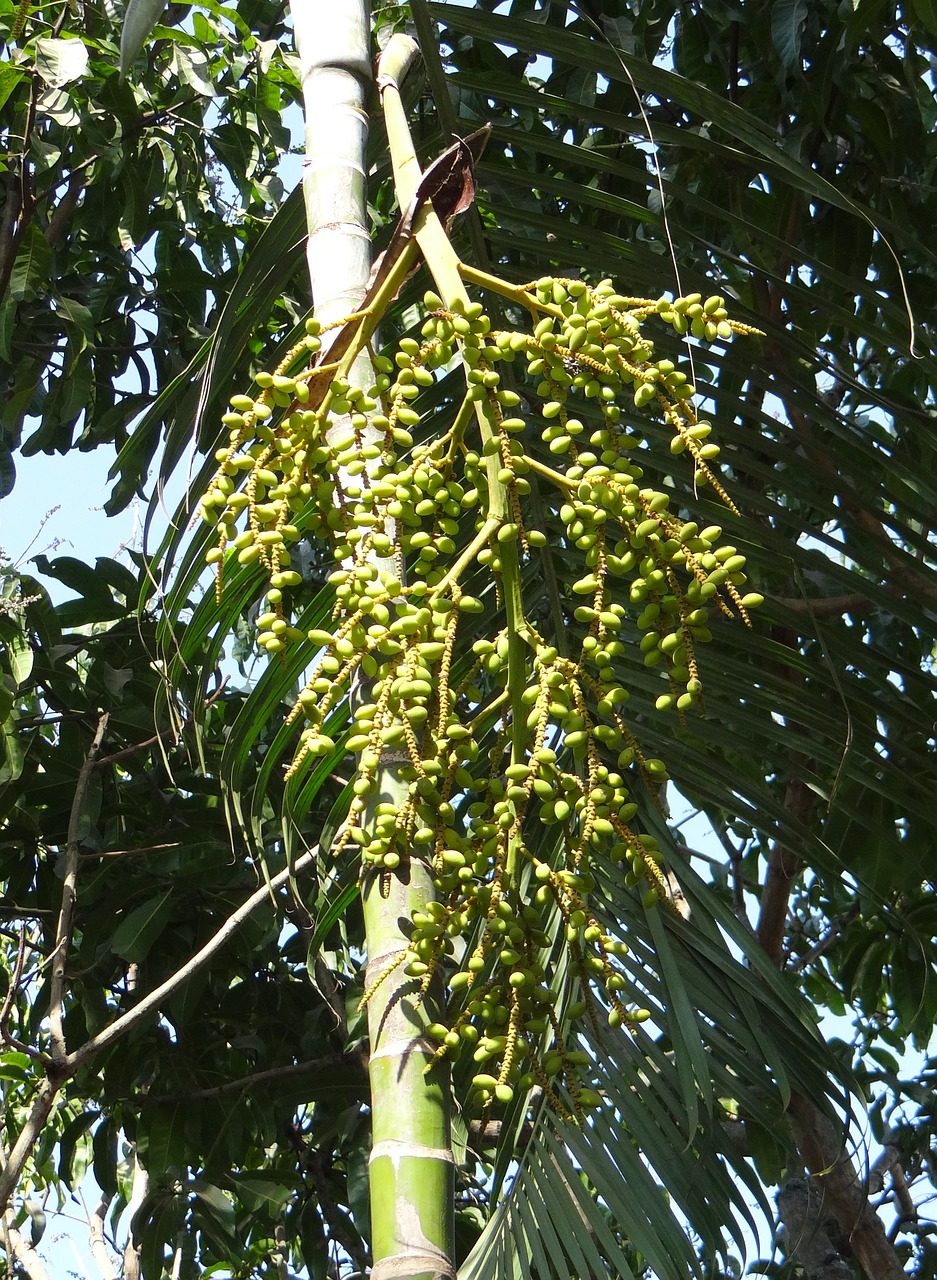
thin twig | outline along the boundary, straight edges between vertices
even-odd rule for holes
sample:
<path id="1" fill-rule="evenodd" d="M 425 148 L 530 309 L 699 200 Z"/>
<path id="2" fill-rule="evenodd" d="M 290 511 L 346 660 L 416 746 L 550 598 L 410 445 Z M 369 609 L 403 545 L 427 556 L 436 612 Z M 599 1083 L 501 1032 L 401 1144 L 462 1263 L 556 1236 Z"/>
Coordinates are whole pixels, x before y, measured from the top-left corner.
<path id="1" fill-rule="evenodd" d="M 744 853 L 733 845 L 722 825 L 717 823 L 711 815 L 707 813 L 711 828 L 725 850 L 728 857 L 732 883 L 733 912 L 749 933 L 755 933 L 749 918 L 745 902 L 745 888 L 754 891 L 758 884 L 744 878 Z M 694 856 L 703 857 L 702 853 Z"/>
<path id="2" fill-rule="evenodd" d="M 7 1029 L 7 1024 L 10 1013 L 19 988 L 25 963 L 26 947 L 26 932 L 25 925 L 21 925 L 14 971 L 11 977 L 0 1015 L 0 1035 L 4 1040 L 8 1040 Z"/>
<path id="3" fill-rule="evenodd" d="M 336 1074 L 344 1073 L 353 1080 L 359 1068 L 362 1084 L 367 1080 L 366 1064 L 361 1053 L 348 1055 L 335 1054 L 269 1069 L 246 1076 L 224 1081 L 218 1085 L 190 1091 L 158 1095 L 144 1094 L 132 1095 L 129 1100 L 135 1106 L 197 1101 L 215 1099 L 233 1092 L 246 1092 L 257 1085 L 331 1067 Z"/>
<path id="4" fill-rule="evenodd" d="M 18 1183 L 25 1165 L 52 1111 L 59 1089 L 79 1068 L 103 1049 L 118 1040 L 157 1009 L 195 973 L 205 966 L 251 913 L 274 892 L 315 861 L 319 853 L 314 849 L 302 855 L 293 863 L 261 886 L 230 916 L 205 945 L 184 965 L 156 989 L 98 1034 L 74 1051 L 53 1070 L 50 1063 L 47 1077 L 41 1084 L 30 1113 L 4 1166 L 0 1171 L 0 1213 L 5 1209 Z"/>
<path id="5" fill-rule="evenodd" d="M 832 920 L 828 928 L 814 946 L 789 967 L 792 972 L 799 972 L 808 967 L 833 947 L 846 927 L 854 922 L 859 916 L 860 907 L 857 900 L 846 912 Z"/>
<path id="6" fill-rule="evenodd" d="M 102 713 L 91 745 L 79 772 L 68 825 L 61 907 L 56 932 L 50 988 L 50 1006 L 49 1013 L 51 1058 L 56 1067 L 64 1065 L 67 1055 L 63 1024 L 64 1014 L 66 959 L 71 940 L 77 892 L 77 876 L 79 861 L 79 845 L 84 804 L 96 755 L 100 747 L 109 717 L 107 713 Z"/>
<path id="7" fill-rule="evenodd" d="M 98 852 L 89 852 L 80 854 L 83 860 L 97 860 L 143 854 L 170 849 L 175 849 L 183 847 L 183 842 L 177 841 L 119 850 L 110 850 Z"/>
<path id="8" fill-rule="evenodd" d="M 158 987 L 100 1032 L 68 1056 L 65 1066 L 70 1074 L 103 1049 L 122 1037 L 141 1021 L 155 1011 L 191 976 L 205 966 L 257 907 L 273 892 L 287 884 L 289 880 L 314 862 L 317 856 L 317 850 L 310 850 L 298 858 L 294 863 L 260 886 L 222 925 L 211 938 L 194 956 Z"/>
<path id="9" fill-rule="evenodd" d="M 192 724 L 194 716 L 190 714 L 178 727 L 171 727 L 160 731 L 144 740 L 121 749 L 111 754 L 99 758 L 95 763 L 95 767 L 100 769 L 129 757 L 151 746 L 157 745 L 169 738 L 176 739 Z M 221 696 L 227 685 L 227 676 L 217 688 L 205 699 L 204 707 L 209 708 Z"/>

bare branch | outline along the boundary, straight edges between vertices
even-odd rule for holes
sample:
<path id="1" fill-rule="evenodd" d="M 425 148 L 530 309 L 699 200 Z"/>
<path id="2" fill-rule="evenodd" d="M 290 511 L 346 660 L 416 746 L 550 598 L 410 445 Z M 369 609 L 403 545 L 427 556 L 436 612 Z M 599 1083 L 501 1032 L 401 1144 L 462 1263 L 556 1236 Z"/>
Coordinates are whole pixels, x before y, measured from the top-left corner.
<path id="1" fill-rule="evenodd" d="M 31 1242 L 26 1239 L 15 1225 L 14 1216 L 11 1210 L 7 1209 L 3 1216 L 2 1240 L 7 1254 L 9 1274 L 13 1274 L 15 1268 L 9 1264 L 14 1258 L 18 1268 L 31 1280 L 51 1280 L 50 1275 Z"/>
<path id="2" fill-rule="evenodd" d="M 896 1203 L 899 1210 L 901 1223 L 918 1222 L 919 1218 L 918 1208 L 912 1199 L 910 1189 L 901 1163 L 897 1161 L 891 1170 L 892 1183 Z"/>
<path id="3" fill-rule="evenodd" d="M 722 824 L 716 821 L 712 815 L 707 813 L 711 828 L 716 835 L 728 856 L 732 887 L 733 912 L 749 933 L 753 934 L 754 930 L 748 915 L 745 900 L 746 889 L 751 889 L 755 887 L 751 881 L 747 881 L 744 875 L 744 851 L 734 846 Z"/>
<path id="4" fill-rule="evenodd" d="M 900 1150 L 892 1144 L 887 1144 L 870 1169 L 868 1177 L 868 1189 L 870 1194 L 877 1195 L 884 1189 L 885 1177 L 900 1161 Z"/>
<path id="5" fill-rule="evenodd" d="M 49 1063 L 47 1074 L 34 1100 L 30 1115 L 23 1127 L 5 1165 L 0 1172 L 0 1212 L 8 1205 L 26 1163 L 51 1113 L 60 1087 L 82 1065 L 103 1049 L 113 1043 L 150 1015 L 192 975 L 206 965 L 259 904 L 267 899 L 268 895 L 285 885 L 293 875 L 301 872 L 315 860 L 318 851 L 310 850 L 251 894 L 192 958 L 156 989 L 102 1031 L 73 1052 L 60 1064 Z"/>
<path id="6" fill-rule="evenodd" d="M 132 744 L 106 756 L 100 757 L 96 762 L 95 767 L 100 769 L 130 757 L 152 746 L 157 745 L 168 739 L 175 741 L 192 724 L 193 718 L 190 714 L 181 724 L 159 731 L 145 740 Z M 211 707 L 223 693 L 227 685 L 226 676 L 217 687 L 204 701 L 204 708 Z"/>
<path id="7" fill-rule="evenodd" d="M 24 1167 L 52 1111 L 61 1081 L 47 1078 L 42 1082 L 34 1099 L 30 1114 L 0 1172 L 0 1212 L 5 1211 L 18 1184 Z"/>
<path id="8" fill-rule="evenodd" d="M 290 1280 L 289 1259 L 290 1254 L 289 1245 L 283 1224 L 277 1223 L 274 1230 L 274 1247 L 271 1253 L 271 1261 L 276 1269 L 276 1273 L 280 1280 Z"/>
<path id="9" fill-rule="evenodd" d="M 205 966 L 250 915 L 272 892 L 286 884 L 292 876 L 302 871 L 316 859 L 317 851 L 310 850 L 259 888 L 230 916 L 205 945 L 185 964 L 153 991 L 119 1017 L 115 1021 L 68 1056 L 66 1064 L 68 1074 L 73 1074 L 83 1063 L 120 1038 L 156 1010 L 191 976 Z"/>
<path id="10" fill-rule="evenodd" d="M 347 1055 L 335 1054 L 269 1069 L 198 1090 L 158 1095 L 144 1094 L 134 1095 L 129 1099 L 134 1105 L 143 1106 L 183 1101 L 187 1102 L 214 1099 L 230 1093 L 245 1092 L 259 1084 L 331 1068 L 338 1073 L 344 1073 L 353 1080 L 360 1074 L 360 1083 L 365 1084 L 367 1080 L 367 1052 L 363 1048 Z"/>
<path id="11" fill-rule="evenodd" d="M 799 1178 L 789 1181 L 779 1192 L 777 1202 L 785 1249 L 789 1257 L 803 1268 L 804 1274 L 814 1280 L 855 1280 L 854 1272 L 833 1244 L 827 1232 L 825 1222 L 825 1207 L 814 1180 L 809 1178 Z"/>
<path id="12" fill-rule="evenodd" d="M 870 607 L 873 603 L 868 596 L 858 593 L 833 597 L 815 597 L 807 598 L 799 597 L 783 598 L 773 597 L 773 602 L 794 613 L 820 617 L 836 616 Z"/>
<path id="13" fill-rule="evenodd" d="M 833 947 L 845 929 L 858 918 L 860 908 L 857 900 L 846 912 L 832 920 L 828 928 L 819 940 L 809 951 L 790 966 L 791 972 L 799 972 L 808 967 Z"/>
<path id="14" fill-rule="evenodd" d="M 372 1260 L 369 1252 L 345 1225 L 345 1221 L 335 1200 L 325 1163 L 317 1150 L 306 1143 L 298 1127 L 294 1127 L 289 1133 L 300 1166 L 312 1182 L 323 1216 L 329 1225 L 330 1237 L 337 1242 L 353 1261 L 360 1272 L 365 1275 Z"/>
<path id="15" fill-rule="evenodd" d="M 182 848 L 182 841 L 174 841 L 126 849 L 89 852 L 80 855 L 83 860 L 99 860 L 143 854 L 171 849 Z"/>
<path id="16" fill-rule="evenodd" d="M 54 210 L 45 231 L 45 239 L 49 245 L 54 245 L 61 237 L 63 233 L 67 228 L 85 186 L 85 180 L 79 173 L 72 173 L 69 179 L 67 189 Z"/>
<path id="17" fill-rule="evenodd" d="M 842 1142 L 829 1119 L 804 1097 L 795 1093 L 791 1099 L 789 1112 L 799 1151 L 820 1189 L 825 1207 L 836 1222 L 853 1255 L 867 1275 L 878 1280 L 907 1280 L 897 1254 L 888 1240 L 882 1223 L 869 1200 L 867 1190 L 844 1151 Z"/>
<path id="18" fill-rule="evenodd" d="M 796 1146 L 821 1195 L 825 1209 L 836 1223 L 852 1257 L 860 1264 L 866 1274 L 876 1280 L 907 1280 L 900 1261 L 869 1198 L 868 1189 L 844 1149 L 842 1139 L 827 1116 L 810 1101 L 795 1092 L 791 1097 L 788 1114 Z M 765 950 L 777 966 L 781 966 L 789 897 L 800 868 L 800 857 L 778 843 L 773 850 L 762 895 L 757 935 Z M 813 793 L 798 777 L 792 777 L 787 788 L 785 808 L 798 824 L 808 823 L 814 807 Z"/>
<path id="19" fill-rule="evenodd" d="M 25 963 L 26 947 L 26 930 L 24 924 L 20 930 L 18 941 L 16 960 L 0 1015 L 0 1036 L 4 1041 L 8 1041 L 7 1024 L 13 1004 L 19 989 Z"/>
<path id="20" fill-rule="evenodd" d="M 132 1225 L 134 1216 L 144 1201 L 149 1189 L 149 1175 L 140 1163 L 136 1148 L 134 1148 L 133 1156 L 134 1164 L 131 1196 L 127 1208 L 127 1220 Z M 123 1280 L 140 1280 L 141 1272 L 141 1246 L 134 1244 L 132 1230 L 129 1230 L 123 1253 Z"/>
<path id="21" fill-rule="evenodd" d="M 86 1212 L 89 1228 L 89 1243 L 91 1252 L 104 1280 L 118 1280 L 118 1273 L 107 1247 L 104 1237 L 103 1225 L 110 1202 L 110 1197 L 103 1197 L 93 1213 Z"/>
<path id="22" fill-rule="evenodd" d="M 798 855 L 779 842 L 773 848 L 762 893 L 757 931 L 757 937 L 766 953 L 776 965 L 780 966 L 787 919 L 789 897 L 799 872 L 801 863 Z M 800 778 L 792 777 L 788 784 L 784 809 L 800 824 L 806 824 L 814 807 L 814 795 Z"/>

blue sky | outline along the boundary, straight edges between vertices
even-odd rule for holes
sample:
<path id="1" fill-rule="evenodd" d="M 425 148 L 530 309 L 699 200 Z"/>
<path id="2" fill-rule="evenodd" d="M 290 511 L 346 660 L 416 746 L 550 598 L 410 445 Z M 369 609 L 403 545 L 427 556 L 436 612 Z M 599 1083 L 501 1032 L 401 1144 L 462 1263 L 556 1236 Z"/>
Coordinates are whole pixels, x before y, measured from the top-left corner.
<path id="1" fill-rule="evenodd" d="M 27 572 L 36 572 L 28 561 L 37 554 L 74 556 L 90 564 L 99 556 L 119 558 L 125 545 L 139 545 L 145 511 L 142 503 L 108 519 L 102 508 L 109 494 L 106 475 L 113 458 L 105 456 L 108 451 L 101 448 L 92 453 L 71 452 L 67 455 L 17 457 L 17 478 L 13 492 L 0 502 L 0 548 Z M 58 583 L 46 583 L 56 601 L 69 594 Z"/>

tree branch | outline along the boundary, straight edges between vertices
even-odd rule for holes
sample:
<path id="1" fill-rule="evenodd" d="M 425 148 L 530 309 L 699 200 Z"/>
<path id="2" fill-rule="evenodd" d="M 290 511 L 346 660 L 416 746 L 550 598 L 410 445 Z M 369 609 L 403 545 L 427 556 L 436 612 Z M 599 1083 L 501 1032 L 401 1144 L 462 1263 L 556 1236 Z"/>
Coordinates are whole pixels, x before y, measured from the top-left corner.
<path id="1" fill-rule="evenodd" d="M 792 1094 L 789 1113 L 799 1151 L 822 1193 L 824 1205 L 837 1224 L 852 1253 L 867 1275 L 875 1280 L 908 1280 L 894 1249 L 888 1240 L 882 1223 L 870 1202 L 865 1185 L 844 1153 L 841 1139 L 828 1119 L 810 1102 L 799 1094 Z"/>
<path id="2" fill-rule="evenodd" d="M 792 1094 L 788 1114 L 794 1139 L 806 1167 L 816 1181 L 826 1210 L 835 1221 L 853 1256 L 873 1280 L 907 1280 L 880 1219 L 869 1201 L 867 1189 L 844 1151 L 841 1139 L 828 1118 L 809 1100 L 798 1094 Z M 772 854 L 763 891 L 757 935 L 765 950 L 777 966 L 781 967 L 789 896 L 799 870 L 800 858 L 778 843 Z M 808 821 L 814 806 L 814 795 L 799 778 L 792 777 L 788 785 L 785 807 L 800 824 Z"/>
<path id="3" fill-rule="evenodd" d="M 318 851 L 310 850 L 260 887 L 230 916 L 205 945 L 184 965 L 152 992 L 99 1033 L 73 1052 L 59 1066 L 50 1063 L 28 1118 L 21 1131 L 6 1163 L 0 1172 L 0 1211 L 5 1209 L 18 1183 L 25 1165 L 52 1111 L 57 1094 L 63 1083 L 96 1054 L 119 1039 L 151 1014 L 193 974 L 205 966 L 259 904 L 315 860 Z"/>
<path id="4" fill-rule="evenodd" d="M 8 1260 L 9 1273 L 13 1275 L 13 1267 L 9 1265 L 14 1258 L 18 1268 L 22 1270 L 29 1280 L 51 1280 L 50 1275 L 31 1242 L 26 1239 L 15 1225 L 12 1211 L 8 1209 L 4 1211 L 2 1237 Z"/>
<path id="5" fill-rule="evenodd" d="M 191 712 L 180 725 L 160 730 L 146 739 L 127 746 L 117 751 L 97 759 L 95 767 L 99 769 L 118 762 L 167 739 L 177 741 L 180 736 L 193 722 L 193 715 Z M 220 698 L 227 685 L 227 677 L 225 677 L 218 686 L 204 701 L 203 708 L 209 708 Z M 97 348 L 98 352 L 105 348 Z"/>
<path id="6" fill-rule="evenodd" d="M 306 1143 L 300 1135 L 294 1135 L 294 1143 L 301 1168 L 308 1174 L 315 1188 L 315 1195 L 328 1226 L 330 1238 L 336 1241 L 352 1260 L 360 1273 L 364 1276 L 372 1262 L 370 1252 L 364 1247 L 359 1239 L 355 1239 L 346 1227 L 344 1218 L 333 1195 L 325 1163 L 317 1151 Z"/>
<path id="7" fill-rule="evenodd" d="M 12 1039 L 7 1032 L 7 1024 L 11 1010 L 19 988 L 25 963 L 26 947 L 26 933 L 25 926 L 21 926 L 17 948 L 17 953 L 13 973 L 10 978 L 8 987 L 0 1014 L 0 1036 L 6 1043 Z"/>
<path id="8" fill-rule="evenodd" d="M 868 1189 L 870 1194 L 876 1195 L 883 1191 L 885 1183 L 885 1175 L 893 1170 L 895 1166 L 899 1164 L 901 1154 L 897 1146 L 890 1144 L 886 1144 L 883 1150 L 870 1169 L 868 1179 Z"/>
<path id="9" fill-rule="evenodd" d="M 777 1203 L 787 1255 L 802 1268 L 809 1280 L 855 1280 L 854 1273 L 833 1244 L 825 1228 L 824 1206 L 814 1180 L 807 1178 L 798 1178 L 790 1181 L 778 1192 Z"/>
<path id="10" fill-rule="evenodd" d="M 47 242 L 51 247 L 57 242 L 67 227 L 77 205 L 86 182 L 83 177 L 76 173 L 71 173 L 66 191 L 55 208 L 44 233 Z"/>
<path id="11" fill-rule="evenodd" d="M 89 1243 L 91 1252 L 104 1280 L 118 1280 L 117 1270 L 107 1248 L 103 1231 L 103 1225 L 110 1202 L 110 1197 L 103 1197 L 93 1213 L 86 1212 L 89 1229 Z"/>
<path id="12" fill-rule="evenodd" d="M 204 946 L 185 964 L 153 991 L 119 1017 L 115 1021 L 68 1056 L 65 1064 L 69 1074 L 73 1074 L 82 1064 L 119 1039 L 152 1013 L 190 977 L 204 967 L 250 915 L 269 895 L 311 864 L 317 856 L 316 850 L 311 850 L 257 889 L 224 923 Z"/>
<path id="13" fill-rule="evenodd" d="M 21 1177 L 23 1169 L 51 1114 L 62 1079 L 58 1077 L 55 1082 L 46 1077 L 41 1083 L 28 1117 L 21 1130 L 13 1147 L 0 1172 L 0 1212 L 5 1212 Z"/>
<path id="14" fill-rule="evenodd" d="M 257 1085 L 331 1067 L 337 1072 L 349 1074 L 353 1079 L 360 1074 L 360 1083 L 367 1084 L 367 1070 L 366 1053 L 363 1049 L 352 1054 L 334 1054 L 269 1069 L 201 1089 L 162 1095 L 144 1094 L 133 1095 L 128 1099 L 133 1105 L 144 1106 L 184 1101 L 188 1102 L 218 1098 L 229 1093 L 245 1092 Z"/>
<path id="15" fill-rule="evenodd" d="M 840 596 L 806 598 L 798 597 L 784 598 L 772 597 L 772 602 L 781 606 L 790 612 L 818 617 L 838 616 L 874 605 L 868 596 L 860 593 L 854 593 Z"/>
<path id="16" fill-rule="evenodd" d="M 832 920 L 829 927 L 818 941 L 809 951 L 790 966 L 792 972 L 799 972 L 806 968 L 832 948 L 842 934 L 844 929 L 858 918 L 860 909 L 858 900 L 846 912 Z"/>
<path id="17" fill-rule="evenodd" d="M 909 567 L 900 547 L 888 533 L 883 522 L 863 505 L 861 499 L 846 486 L 842 472 L 834 460 L 816 446 L 806 415 L 785 401 L 785 408 L 790 422 L 807 458 L 830 478 L 843 510 L 849 513 L 859 527 L 874 538 L 878 544 L 883 559 L 890 569 L 895 580 L 914 596 L 923 597 L 932 601 L 937 599 L 937 590 L 930 581 Z"/>
<path id="18" fill-rule="evenodd" d="M 772 851 L 761 897 L 760 911 L 756 934 L 767 955 L 780 968 L 787 920 L 789 898 L 800 868 L 800 857 L 778 841 Z M 797 822 L 804 825 L 808 822 L 814 806 L 814 795 L 800 778 L 792 776 L 787 787 L 784 808 Z"/>
<path id="19" fill-rule="evenodd" d="M 127 1221 L 131 1225 L 137 1211 L 143 1203 L 149 1190 L 149 1175 L 140 1163 L 135 1147 L 133 1153 L 133 1172 L 131 1196 L 127 1208 Z M 132 1229 L 128 1229 L 128 1236 L 123 1252 L 123 1280 L 140 1280 L 141 1272 L 141 1258 L 142 1244 L 134 1244 Z"/>
<path id="20" fill-rule="evenodd" d="M 69 817 L 61 904 L 52 959 L 49 1018 L 51 1059 L 56 1069 L 63 1066 L 67 1057 L 63 1025 L 64 1013 L 66 960 L 72 933 L 75 906 L 77 898 L 77 877 L 79 861 L 79 845 L 84 803 L 96 755 L 100 747 L 109 717 L 105 712 L 100 717 L 92 743 L 80 769 Z"/>
<path id="21" fill-rule="evenodd" d="M 15 173 L 11 171 L 8 178 L 3 210 L 0 216 L 0 299 L 5 294 L 16 252 L 16 244 L 19 233 L 20 192 Z"/>

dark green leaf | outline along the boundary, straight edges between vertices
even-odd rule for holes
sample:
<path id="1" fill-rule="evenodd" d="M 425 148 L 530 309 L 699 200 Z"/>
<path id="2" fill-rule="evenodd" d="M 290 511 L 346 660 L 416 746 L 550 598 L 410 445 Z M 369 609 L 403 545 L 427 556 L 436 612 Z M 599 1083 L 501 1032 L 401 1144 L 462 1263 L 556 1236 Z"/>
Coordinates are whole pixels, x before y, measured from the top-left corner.
<path id="1" fill-rule="evenodd" d="M 172 910 L 172 889 L 167 889 L 161 893 L 147 900 L 122 919 L 114 932 L 111 947 L 115 954 L 132 963 L 139 963 L 145 960 L 150 950 L 163 932 Z"/>

